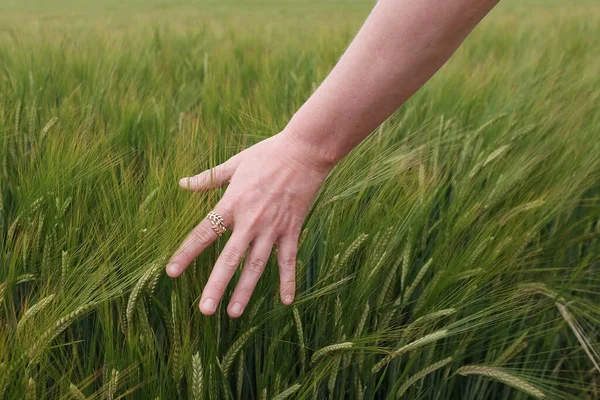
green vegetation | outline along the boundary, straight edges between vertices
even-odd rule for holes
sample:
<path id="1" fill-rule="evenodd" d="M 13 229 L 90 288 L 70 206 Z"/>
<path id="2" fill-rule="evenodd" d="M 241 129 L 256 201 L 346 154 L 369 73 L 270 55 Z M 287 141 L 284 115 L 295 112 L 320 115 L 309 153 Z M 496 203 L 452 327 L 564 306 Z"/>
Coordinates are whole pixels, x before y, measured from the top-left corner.
<path id="1" fill-rule="evenodd" d="M 379 398 L 457 399 L 594 398 L 600 397 L 600 115 L 600 7 L 596 2 L 501 4 L 435 78 L 335 169 L 319 196 L 302 235 L 298 269 L 299 295 L 292 308 L 279 304 L 278 271 L 273 257 L 243 318 L 229 320 L 223 304 L 215 317 L 203 317 L 196 308 L 200 293 L 226 236 L 199 257 L 178 281 L 164 275 L 165 258 L 212 207 L 222 192 L 192 194 L 178 189 L 177 180 L 223 161 L 241 149 L 279 131 L 329 71 L 366 15 L 371 3 L 288 2 L 271 5 L 264 1 L 227 5 L 136 1 L 124 7 L 114 0 L 106 5 L 53 2 L 7 2 L 0 23 L 0 398 L 278 399 L 291 398 L 365 399 Z"/>

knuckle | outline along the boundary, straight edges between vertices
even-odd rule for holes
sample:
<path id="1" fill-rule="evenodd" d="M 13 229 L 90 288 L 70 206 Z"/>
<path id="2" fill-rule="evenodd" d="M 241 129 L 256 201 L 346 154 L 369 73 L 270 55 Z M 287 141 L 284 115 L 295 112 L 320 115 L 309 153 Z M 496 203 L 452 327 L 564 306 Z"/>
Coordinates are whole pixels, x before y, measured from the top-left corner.
<path id="1" fill-rule="evenodd" d="M 302 222 L 298 223 L 299 222 L 295 221 L 289 225 L 287 229 L 289 233 L 290 238 L 294 238 L 295 242 L 297 239 L 300 235 L 302 230 Z"/>
<path id="2" fill-rule="evenodd" d="M 224 252 L 221 255 L 222 262 L 225 267 L 229 269 L 236 269 L 241 262 L 242 254 L 239 250 L 235 249 L 230 249 L 222 251 Z"/>
<path id="3" fill-rule="evenodd" d="M 282 266 L 281 264 L 282 269 L 286 272 L 295 272 L 296 266 L 296 258 L 294 257 L 285 257 L 282 262 Z"/>
<path id="4" fill-rule="evenodd" d="M 266 264 L 266 260 L 263 258 L 254 258 L 249 262 L 248 266 L 249 270 L 254 274 L 261 274 L 263 271 Z"/>
<path id="5" fill-rule="evenodd" d="M 252 292 L 247 288 L 240 288 L 238 293 L 237 294 L 237 298 L 242 302 L 246 302 L 251 296 Z"/>
<path id="6" fill-rule="evenodd" d="M 238 200 L 235 196 L 229 195 L 228 196 L 226 192 L 226 197 L 223 197 L 216 207 L 215 206 L 215 211 L 219 214 L 224 217 L 226 221 L 228 220 L 232 223 L 236 214 L 236 205 Z"/>

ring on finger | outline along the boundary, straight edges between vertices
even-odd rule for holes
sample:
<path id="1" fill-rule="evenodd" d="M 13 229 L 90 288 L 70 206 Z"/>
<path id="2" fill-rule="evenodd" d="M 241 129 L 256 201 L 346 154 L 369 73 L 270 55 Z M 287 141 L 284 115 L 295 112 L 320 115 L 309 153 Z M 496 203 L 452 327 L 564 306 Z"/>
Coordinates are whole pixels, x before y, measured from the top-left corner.
<path id="1" fill-rule="evenodd" d="M 219 237 L 223 235 L 226 231 L 227 230 L 224 224 L 224 220 L 223 217 L 214 211 L 210 211 L 206 217 L 210 222 L 211 226 L 213 230 Z"/>

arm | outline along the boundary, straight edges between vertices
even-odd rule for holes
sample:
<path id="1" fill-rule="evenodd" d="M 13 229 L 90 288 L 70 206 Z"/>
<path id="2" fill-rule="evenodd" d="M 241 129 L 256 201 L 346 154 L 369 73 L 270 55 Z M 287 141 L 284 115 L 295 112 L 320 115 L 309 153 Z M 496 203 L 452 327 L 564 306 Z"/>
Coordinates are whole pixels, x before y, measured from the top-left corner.
<path id="1" fill-rule="evenodd" d="M 230 317 L 239 317 L 246 306 L 270 255 L 273 245 L 278 246 L 282 303 L 292 304 L 295 292 L 295 266 L 298 237 L 303 223 L 321 185 L 335 164 L 397 109 L 443 65 L 473 28 L 494 6 L 498 0 L 380 0 L 354 40 L 329 76 L 294 116 L 282 132 L 247 149 L 213 169 L 180 181 L 181 187 L 192 190 L 204 190 L 228 184 L 228 189 L 213 210 L 223 217 L 225 226 L 233 232 L 218 259 L 202 294 L 200 309 L 205 315 L 212 315 L 244 255 L 248 251 L 243 270 L 228 307 Z M 178 277 L 198 255 L 218 237 L 205 218 L 188 236 L 167 265 L 167 274 L 172 277 Z"/>
<path id="2" fill-rule="evenodd" d="M 498 0 L 381 0 L 377 4 L 360 31 L 339 62 L 318 89 L 293 117 L 286 129 L 288 136 L 300 146 L 307 148 L 317 167 L 331 168 L 415 93 L 449 58 L 480 20 L 491 10 Z"/>

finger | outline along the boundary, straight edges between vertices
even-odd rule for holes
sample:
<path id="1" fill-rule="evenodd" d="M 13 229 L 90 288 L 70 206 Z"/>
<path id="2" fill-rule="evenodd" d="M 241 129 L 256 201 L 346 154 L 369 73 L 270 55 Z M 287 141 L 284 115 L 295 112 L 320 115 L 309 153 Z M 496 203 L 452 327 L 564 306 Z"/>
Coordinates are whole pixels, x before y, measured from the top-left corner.
<path id="1" fill-rule="evenodd" d="M 200 311 L 206 315 L 212 315 L 215 311 L 218 303 L 223 295 L 225 290 L 241 261 L 243 256 L 247 249 L 251 239 L 249 235 L 245 233 L 238 233 L 234 232 L 230 239 L 225 246 L 218 259 L 212 271 L 208 281 L 203 291 L 200 303 Z"/>
<path id="2" fill-rule="evenodd" d="M 195 176 L 182 178 L 179 182 L 179 185 L 184 189 L 195 191 L 201 191 L 220 187 L 229 183 L 239 163 L 237 157 L 234 157 L 224 163 L 203 172 Z"/>
<path id="3" fill-rule="evenodd" d="M 166 268 L 166 272 L 170 277 L 175 278 L 182 274 L 193 260 L 203 251 L 219 237 L 214 231 L 209 220 L 204 218 L 190 233 L 171 258 Z M 231 226 L 231 214 L 225 207 L 221 206 L 220 202 L 214 211 L 223 217 L 225 226 Z"/>
<path id="4" fill-rule="evenodd" d="M 278 260 L 280 275 L 280 293 L 281 301 L 286 305 L 292 304 L 295 294 L 296 262 L 297 246 L 298 238 L 295 236 L 286 236 L 278 239 Z"/>
<path id="5" fill-rule="evenodd" d="M 228 315 L 233 318 L 240 317 L 246 307 L 269 258 L 273 245 L 274 241 L 263 237 L 257 239 L 253 242 L 250 250 L 246 258 L 244 267 L 237 285 L 229 304 L 228 311 Z"/>

